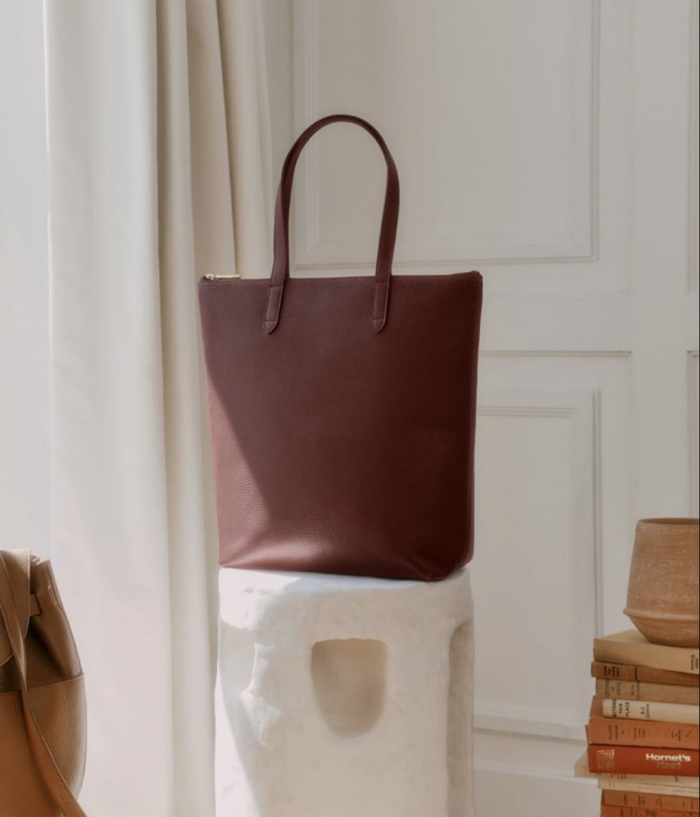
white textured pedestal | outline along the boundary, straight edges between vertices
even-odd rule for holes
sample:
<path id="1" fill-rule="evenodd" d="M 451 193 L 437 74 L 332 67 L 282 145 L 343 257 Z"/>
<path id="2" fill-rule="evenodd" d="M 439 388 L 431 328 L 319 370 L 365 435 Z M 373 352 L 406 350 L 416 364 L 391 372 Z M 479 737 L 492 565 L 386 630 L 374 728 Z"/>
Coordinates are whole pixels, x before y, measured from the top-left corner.
<path id="1" fill-rule="evenodd" d="M 473 817 L 473 609 L 469 572 L 463 572 L 441 584 L 401 583 L 365 579 L 222 570 L 220 576 L 221 611 L 218 734 L 218 817 Z"/>

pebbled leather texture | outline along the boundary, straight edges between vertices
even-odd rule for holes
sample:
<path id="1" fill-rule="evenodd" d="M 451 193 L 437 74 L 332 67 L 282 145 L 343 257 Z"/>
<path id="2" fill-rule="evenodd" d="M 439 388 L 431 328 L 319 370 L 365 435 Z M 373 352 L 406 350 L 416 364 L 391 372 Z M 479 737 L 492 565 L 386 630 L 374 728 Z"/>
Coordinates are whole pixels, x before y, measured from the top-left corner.
<path id="1" fill-rule="evenodd" d="M 353 117 L 332 117 L 312 127 L 297 143 L 285 168 L 278 201 L 275 266 L 271 280 L 201 281 L 200 298 L 218 498 L 221 564 L 226 567 L 343 574 L 429 581 L 442 580 L 472 560 L 474 545 L 474 461 L 478 356 L 484 281 L 479 273 L 439 276 L 391 276 L 398 213 L 398 174 L 394 185 L 390 158 L 386 207 L 375 278 L 289 279 L 288 231 L 291 177 L 301 147 L 324 125 L 348 121 L 376 131 Z"/>
<path id="2" fill-rule="evenodd" d="M 57 589 L 52 569 L 48 562 L 31 561 L 27 553 L 0 553 L 0 662 L 0 817 L 78 817 L 83 814 L 75 800 L 81 789 L 85 770 L 87 725 L 84 680 L 76 647 Z M 21 635 L 23 647 L 14 650 L 11 641 Z"/>

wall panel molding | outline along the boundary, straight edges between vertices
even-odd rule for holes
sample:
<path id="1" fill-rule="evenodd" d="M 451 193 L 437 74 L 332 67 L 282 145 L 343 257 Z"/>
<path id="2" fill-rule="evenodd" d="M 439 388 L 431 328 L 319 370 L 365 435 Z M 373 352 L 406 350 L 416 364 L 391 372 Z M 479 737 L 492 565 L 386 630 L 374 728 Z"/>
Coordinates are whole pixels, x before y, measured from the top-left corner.
<path id="1" fill-rule="evenodd" d="M 570 425 L 572 452 L 570 465 L 573 492 L 577 499 L 573 512 L 570 541 L 566 543 L 575 553 L 575 591 L 570 599 L 579 612 L 576 639 L 583 656 L 588 654 L 593 637 L 602 633 L 604 613 L 601 501 L 601 395 L 598 391 L 572 390 L 548 391 L 511 388 L 482 390 L 479 400 L 479 416 L 506 419 L 518 418 L 563 421 Z M 578 704 L 565 712 L 496 703 L 481 699 L 477 704 L 476 728 L 478 732 L 575 742 L 582 740 L 581 723 L 582 714 Z M 581 661 L 582 684 L 588 681 L 587 664 Z"/>
<path id="2" fill-rule="evenodd" d="M 572 719 L 570 713 L 564 713 L 520 707 L 498 706 L 482 704 L 476 706 L 476 728 L 478 732 L 506 735 L 548 739 L 568 742 L 581 743 L 583 739 L 583 731 L 580 718 Z"/>
<path id="3" fill-rule="evenodd" d="M 580 780 L 574 778 L 572 773 L 568 775 L 559 773 L 555 771 L 529 767 L 521 765 L 496 763 L 481 761 L 476 762 L 476 768 L 478 772 L 488 773 L 510 777 L 513 776 L 540 781 L 544 780 L 565 783 L 574 786 L 584 786 L 592 788 L 590 781 L 589 782 Z M 600 798 L 598 795 L 598 800 L 600 803 Z"/>
<path id="4" fill-rule="evenodd" d="M 572 139 L 575 145 L 575 160 L 571 172 L 574 179 L 569 206 L 571 211 L 570 228 L 563 232 L 474 234 L 467 232 L 451 236 L 416 235 L 407 237 L 402 241 L 403 256 L 397 259 L 396 268 L 491 264 L 516 265 L 539 263 L 571 263 L 596 261 L 599 253 L 598 243 L 600 214 L 599 154 L 600 108 L 599 87 L 601 44 L 601 0 L 583 0 L 571 4 L 572 24 L 576 31 L 576 46 L 572 51 Z M 347 269 L 351 267 L 372 267 L 376 253 L 376 242 L 360 239 L 335 240 L 323 235 L 319 210 L 319 151 L 313 142 L 307 150 L 297 198 L 296 241 L 296 266 L 300 269 Z M 298 131 L 328 112 L 319 101 L 319 72 L 323 70 L 319 63 L 318 43 L 322 34 L 319 23 L 320 0 L 294 0 L 295 18 L 295 97 L 296 125 Z"/>
<path id="5" fill-rule="evenodd" d="M 581 498 L 577 510 L 576 528 L 579 538 L 579 553 L 591 552 L 590 561 L 585 559 L 583 575 L 592 577 L 592 589 L 590 614 L 594 622 L 595 637 L 603 635 L 604 625 L 601 495 L 602 497 L 602 444 L 601 391 L 565 390 L 482 389 L 479 397 L 478 416 L 482 416 L 567 419 L 571 422 L 576 445 L 573 479 L 577 487 L 577 496 Z M 528 357 L 541 356 L 529 353 Z"/>

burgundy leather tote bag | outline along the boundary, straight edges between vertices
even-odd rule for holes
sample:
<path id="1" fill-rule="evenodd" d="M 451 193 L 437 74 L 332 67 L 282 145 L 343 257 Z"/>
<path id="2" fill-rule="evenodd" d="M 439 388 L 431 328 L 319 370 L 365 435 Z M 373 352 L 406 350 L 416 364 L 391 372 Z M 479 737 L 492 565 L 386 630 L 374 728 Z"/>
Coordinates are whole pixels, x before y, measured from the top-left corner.
<path id="1" fill-rule="evenodd" d="M 333 116 L 310 127 L 295 144 L 284 166 L 276 210 L 274 266 L 270 280 L 237 280 L 208 276 L 199 283 L 217 489 L 221 564 L 226 567 L 326 573 L 428 581 L 442 580 L 472 560 L 474 535 L 474 457 L 478 355 L 483 291 L 480 273 L 426 276 L 394 276 L 392 270 L 399 218 L 400 191 L 397 167 L 383 138 L 370 124 L 352 116 Z M 388 165 L 387 191 L 375 277 L 290 279 L 289 223 L 294 172 L 305 144 L 321 129 L 333 123 L 351 123 L 366 129 L 379 144 Z"/>

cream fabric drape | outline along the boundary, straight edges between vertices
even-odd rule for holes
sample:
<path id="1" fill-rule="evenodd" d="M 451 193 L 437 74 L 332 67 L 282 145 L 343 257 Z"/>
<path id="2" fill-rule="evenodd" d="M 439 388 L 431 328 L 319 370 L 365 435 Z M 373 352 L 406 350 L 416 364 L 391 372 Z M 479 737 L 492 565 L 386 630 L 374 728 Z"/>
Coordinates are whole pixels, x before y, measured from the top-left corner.
<path id="1" fill-rule="evenodd" d="M 214 814 L 214 733 L 213 694 L 215 661 L 216 551 L 201 380 L 195 279 L 209 272 L 265 274 L 269 268 L 271 196 L 269 116 L 260 0 L 46 0 L 49 148 L 51 194 L 53 519 L 52 553 L 86 668 L 90 711 L 90 753 L 83 805 L 95 817 L 209 817 Z"/>

